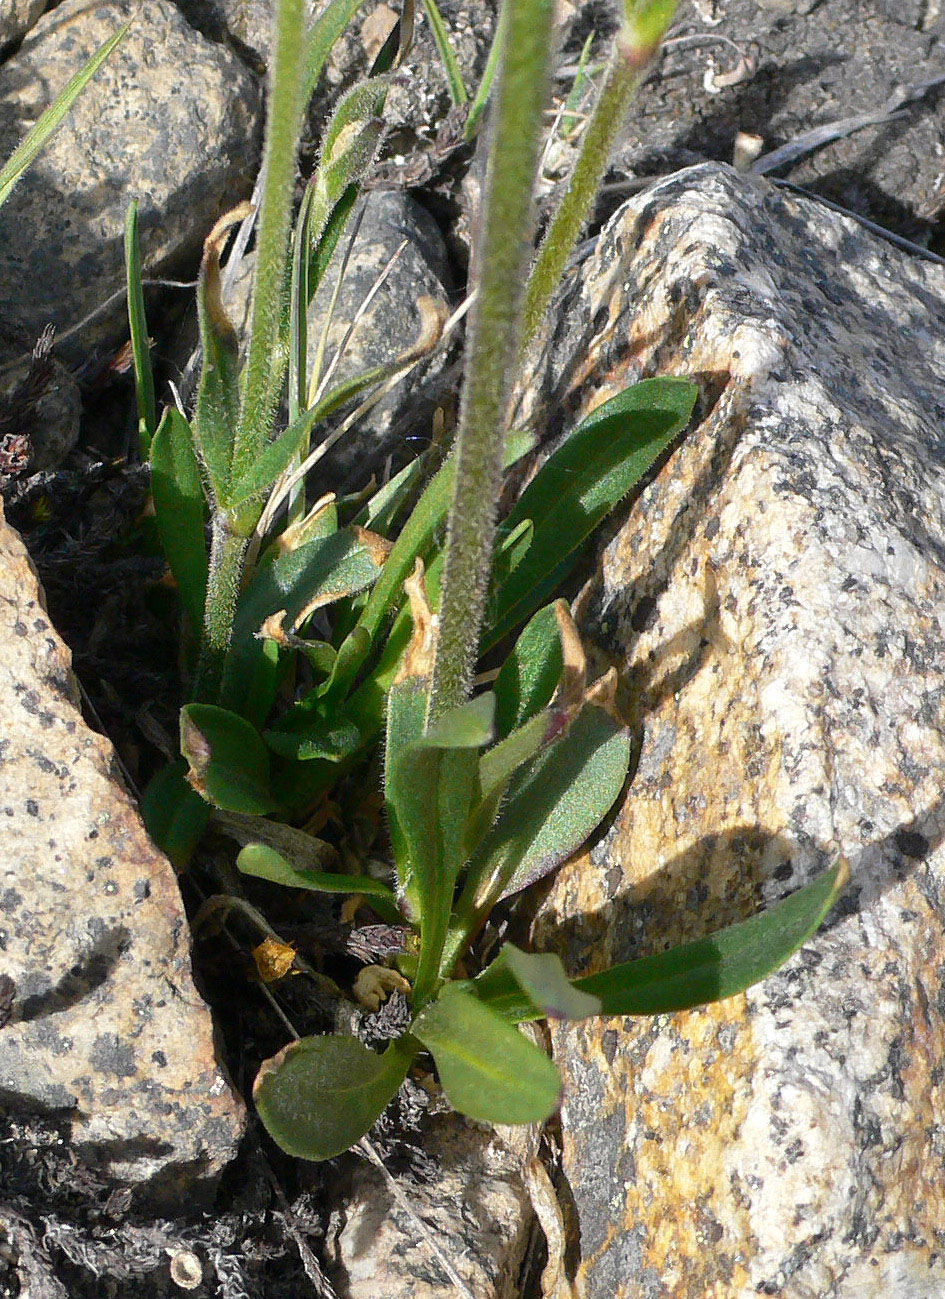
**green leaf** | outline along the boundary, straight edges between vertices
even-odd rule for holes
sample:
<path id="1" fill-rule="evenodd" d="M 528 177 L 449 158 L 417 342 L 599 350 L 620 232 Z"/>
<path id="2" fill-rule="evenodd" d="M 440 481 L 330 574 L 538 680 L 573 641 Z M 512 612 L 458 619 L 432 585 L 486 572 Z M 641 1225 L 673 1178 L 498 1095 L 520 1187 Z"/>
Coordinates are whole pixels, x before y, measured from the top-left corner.
<path id="1" fill-rule="evenodd" d="M 636 484 L 658 456 L 687 425 L 699 391 L 693 383 L 683 379 L 659 378 L 638 382 L 598 408 L 571 433 L 526 488 L 504 524 L 506 533 L 531 518 L 535 529 L 531 545 L 522 559 L 494 595 L 489 627 L 480 645 L 483 651 L 496 644 L 552 593 L 548 579 Z"/>
<path id="2" fill-rule="evenodd" d="M 0 205 L 6 202 L 16 184 L 30 164 L 36 159 L 60 125 L 78 97 L 131 28 L 132 23 L 128 22 L 102 44 L 83 67 L 70 80 L 49 107 L 43 112 L 0 170 Z"/>
<path id="3" fill-rule="evenodd" d="M 139 444 L 142 460 L 149 457 L 151 443 L 158 425 L 143 288 L 138 225 L 138 205 L 134 200 L 130 205 L 127 214 L 124 235 L 127 303 L 138 414 Z"/>
<path id="4" fill-rule="evenodd" d="M 373 556 L 369 541 L 355 531 L 345 529 L 301 545 L 259 568 L 240 598 L 236 613 L 232 643 L 224 685 L 225 699 L 233 707 L 244 709 L 253 670 L 263 647 L 256 638 L 267 618 L 285 611 L 284 627 L 288 631 L 316 609 L 364 589 L 374 581 L 382 570 Z"/>
<path id="5" fill-rule="evenodd" d="M 432 1053 L 446 1097 L 456 1110 L 480 1121 L 505 1124 L 544 1122 L 560 1103 L 561 1081 L 553 1062 L 531 1042 L 486 1005 L 458 987 L 447 985 L 440 997 L 425 1008 L 413 1023 L 411 1032 Z"/>
<path id="6" fill-rule="evenodd" d="M 240 479 L 231 485 L 224 503 L 227 509 L 233 509 L 268 491 L 288 466 L 320 417 L 318 410 L 306 410 L 274 440 L 268 443 Z"/>
<path id="7" fill-rule="evenodd" d="M 361 736 L 356 726 L 332 709 L 319 706 L 320 700 L 312 704 L 294 706 L 263 734 L 271 750 L 283 757 L 304 761 L 318 759 L 340 762 L 357 753 L 361 745 Z"/>
<path id="8" fill-rule="evenodd" d="M 815 933 L 848 882 L 849 870 L 843 858 L 833 868 L 763 912 L 701 939 L 576 980 L 574 987 L 601 999 L 601 1015 L 634 1015 L 672 1013 L 737 995 L 777 969 Z"/>
<path id="9" fill-rule="evenodd" d="M 602 708 L 585 706 L 566 734 L 541 752 L 535 760 L 515 775 L 496 821 L 477 850 L 469 869 L 469 879 L 477 882 L 477 895 L 495 900 L 513 894 L 548 874 L 582 846 L 607 814 L 625 784 L 631 753 L 630 735 Z"/>
<path id="10" fill-rule="evenodd" d="M 186 780 L 187 765 L 183 759 L 179 759 L 160 770 L 148 784 L 141 801 L 141 813 L 146 829 L 155 843 L 166 855 L 178 871 L 185 869 L 205 830 L 211 814 L 210 808 Z"/>
<path id="11" fill-rule="evenodd" d="M 356 522 L 385 536 L 389 535 L 399 512 L 412 493 L 419 487 L 425 468 L 426 456 L 418 455 L 374 493 L 356 518 Z"/>
<path id="12" fill-rule="evenodd" d="M 361 894 L 370 900 L 370 904 L 381 918 L 393 924 L 403 924 L 403 917 L 398 907 L 394 893 L 386 884 L 369 876 L 296 869 L 282 854 L 272 847 L 261 843 L 251 843 L 242 849 L 237 858 L 237 867 L 242 873 L 287 887 L 331 894 Z"/>
<path id="13" fill-rule="evenodd" d="M 539 712 L 550 702 L 556 690 L 563 666 L 560 635 L 552 603 L 539 610 L 529 621 L 502 666 L 493 688 L 496 696 L 496 728 L 499 736 L 506 736 L 525 721 Z"/>
<path id="14" fill-rule="evenodd" d="M 260 815 L 277 809 L 269 791 L 269 755 L 263 740 L 252 724 L 236 714 L 218 706 L 205 704 L 188 704 L 181 712 L 181 751 L 189 765 L 188 779 L 197 792 L 211 804 L 226 811 Z"/>
<path id="15" fill-rule="evenodd" d="M 308 35 L 308 47 L 305 59 L 305 80 L 304 101 L 307 105 L 316 88 L 318 80 L 334 46 L 353 17 L 365 0 L 331 0 L 312 22 Z"/>
<path id="16" fill-rule="evenodd" d="M 317 690 L 326 707 L 330 701 L 342 699 L 346 696 L 360 665 L 370 649 L 369 636 L 363 627 L 355 626 L 339 645 L 328 679 Z"/>
<path id="17" fill-rule="evenodd" d="M 568 979 L 559 956 L 549 953 L 527 953 L 506 942 L 494 962 L 479 975 L 471 986 L 476 995 L 504 1018 L 513 1022 L 521 1022 L 535 1018 L 566 1019 L 580 1020 L 600 1013 L 601 1003 L 599 998 L 577 990 Z"/>
<path id="18" fill-rule="evenodd" d="M 219 220 L 205 241 L 197 292 L 198 318 L 202 356 L 200 378 L 192 425 L 193 437 L 208 478 L 214 500 L 220 502 L 226 501 L 231 475 L 231 462 L 239 409 L 239 343 L 237 335 L 223 305 L 221 284 L 220 255 L 230 229 L 245 212 L 239 209 Z"/>
<path id="19" fill-rule="evenodd" d="M 494 698 L 488 693 L 444 715 L 436 727 L 421 738 L 405 745 L 387 758 L 386 800 L 394 829 L 392 836 L 400 881 L 409 905 L 419 914 L 421 937 L 420 963 L 415 988 L 419 1002 L 434 981 L 448 927 L 455 882 L 467 856 L 470 814 L 478 801 L 478 750 L 491 738 Z"/>
<path id="20" fill-rule="evenodd" d="M 441 14 L 434 0 L 423 0 L 424 8 L 446 76 L 452 103 L 457 106 L 465 104 L 468 100 L 468 93 L 465 86 L 458 60 L 452 46 L 447 29 Z"/>
<path id="21" fill-rule="evenodd" d="M 293 1156 L 317 1161 L 336 1157 L 351 1147 L 367 1132 L 399 1090 L 416 1052 L 403 1042 L 393 1042 L 381 1056 L 350 1036 L 305 1037 L 291 1044 L 263 1064 L 254 1084 L 253 1094 L 258 1113 L 269 1134 L 284 1151 Z"/>
<path id="22" fill-rule="evenodd" d="M 208 561 L 205 534 L 206 508 L 201 477 L 193 446 L 191 429 L 187 421 L 175 407 L 168 407 L 151 442 L 151 486 L 158 532 L 170 568 L 178 587 L 181 603 L 193 629 L 198 632 L 202 625 L 208 576 Z"/>

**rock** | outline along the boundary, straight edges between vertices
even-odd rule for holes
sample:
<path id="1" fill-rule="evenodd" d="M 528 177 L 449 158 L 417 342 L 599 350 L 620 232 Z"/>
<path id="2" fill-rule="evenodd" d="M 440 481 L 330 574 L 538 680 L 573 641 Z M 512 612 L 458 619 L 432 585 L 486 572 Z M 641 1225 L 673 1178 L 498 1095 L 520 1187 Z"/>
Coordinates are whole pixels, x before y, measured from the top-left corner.
<path id="1" fill-rule="evenodd" d="M 485 1130 L 454 1115 L 441 1116 L 424 1134 L 423 1150 L 435 1169 L 426 1179 L 408 1175 L 397 1178 L 402 1197 L 430 1231 L 426 1241 L 416 1220 L 395 1201 L 385 1178 L 372 1164 L 358 1163 L 336 1188 L 325 1251 L 336 1286 L 347 1299 L 453 1299 L 517 1299 L 519 1275 L 534 1218 L 522 1178 L 522 1168 L 536 1155 L 538 1132 L 535 1128 Z M 429 1241 L 434 1240 L 441 1257 L 436 1258 Z M 442 1260 L 454 1271 L 451 1278 Z"/>
<path id="2" fill-rule="evenodd" d="M 407 244 L 375 297 L 358 322 L 329 383 L 332 387 L 376 366 L 389 363 L 413 346 L 425 326 L 417 302 L 424 297 L 431 299 L 437 312 L 447 315 L 449 272 L 445 247 L 435 222 L 417 202 L 401 191 L 373 191 L 363 202 L 364 213 L 332 314 L 325 357 L 326 369 L 376 280 L 405 239 Z M 319 464 L 319 475 L 334 488 L 349 474 L 357 474 L 368 457 L 373 467 L 387 451 L 406 460 L 414 446 L 409 440 L 412 428 L 401 429 L 401 420 L 416 412 L 415 426 L 418 438 L 429 438 L 429 419 L 424 421 L 423 391 L 443 369 L 443 354 L 419 366 L 403 380 Z M 308 362 L 313 365 L 349 239 L 343 236 L 327 274 L 311 305 L 308 323 Z M 245 333 L 248 323 L 248 303 L 255 260 L 252 254 L 243 260 L 226 305 L 238 330 Z"/>
<path id="3" fill-rule="evenodd" d="M 0 69 L 0 93 L 6 108 L 0 136 L 0 158 L 7 158 L 30 125 L 97 47 L 132 15 L 131 31 L 82 94 L 58 131 L 0 211 L 0 322 L 36 338 L 49 322 L 61 330 L 74 325 L 124 287 L 123 228 L 128 205 L 138 199 L 143 253 L 149 269 L 164 268 L 198 248 L 215 218 L 250 192 L 259 152 L 260 96 L 253 80 L 233 54 L 197 35 L 168 0 L 113 0 L 90 8 L 83 0 L 69 0 L 41 18 L 14 57 Z M 89 348 L 113 346 L 127 334 L 126 308 L 122 296 L 57 350 L 67 359 L 86 359 Z"/>
<path id="4" fill-rule="evenodd" d="M 658 185 L 619 211 L 559 303 L 530 395 L 532 418 L 573 420 L 630 382 L 653 373 L 694 375 L 704 392 L 698 421 L 605 547 L 599 576 L 584 600 L 584 628 L 621 669 L 643 738 L 637 775 L 603 840 L 560 871 L 541 907 L 532 935 L 537 950 L 557 950 L 576 975 L 698 937 L 794 890 L 843 851 L 852 866 L 852 886 L 822 930 L 780 971 L 741 996 L 700 1011 L 649 1020 L 616 1019 L 553 1027 L 554 1053 L 564 1072 L 563 1165 L 577 1213 L 586 1299 L 737 1299 L 762 1293 L 796 1299 L 912 1299 L 945 1293 L 943 1126 L 945 891 L 945 618 L 945 271 L 865 232 L 856 222 L 723 167 L 699 166 Z"/>
<path id="5" fill-rule="evenodd" d="M 5 1022 L 0 1032 L 0 1095 L 6 1108 L 71 1123 L 71 1146 L 80 1160 L 108 1181 L 139 1187 L 143 1196 L 166 1203 L 208 1192 L 235 1149 L 243 1129 L 243 1110 L 216 1062 L 210 1013 L 195 991 L 191 976 L 188 928 L 172 867 L 149 841 L 132 800 L 120 783 L 111 744 L 84 725 L 67 649 L 48 622 L 41 591 L 21 540 L 0 516 L 0 646 L 0 822 L 0 974 Z"/>
<path id="6" fill-rule="evenodd" d="M 45 7 L 46 0 L 3 0 L 0 4 L 0 48 L 6 47 L 21 39 L 39 18 Z"/>

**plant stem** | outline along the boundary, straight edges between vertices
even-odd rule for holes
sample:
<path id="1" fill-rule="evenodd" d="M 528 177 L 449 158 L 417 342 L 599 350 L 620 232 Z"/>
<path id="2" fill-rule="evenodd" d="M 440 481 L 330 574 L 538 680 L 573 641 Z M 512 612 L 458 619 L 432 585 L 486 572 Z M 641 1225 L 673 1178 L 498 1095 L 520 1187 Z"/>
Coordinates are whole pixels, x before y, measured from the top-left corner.
<path id="1" fill-rule="evenodd" d="M 263 164 L 263 186 L 257 242 L 251 330 L 239 424 L 234 439 L 232 480 L 236 481 L 249 468 L 268 438 L 286 360 L 278 343 L 286 286 L 286 273 L 296 161 L 305 102 L 303 88 L 306 47 L 304 0 L 278 0 L 274 29 L 274 45 Z"/>
<path id="2" fill-rule="evenodd" d="M 658 15 L 659 25 L 654 32 L 655 13 L 642 13 L 637 21 L 624 23 L 615 40 L 614 52 L 604 85 L 584 134 L 579 154 L 564 194 L 543 240 L 526 289 L 523 329 L 523 346 L 532 339 L 564 271 L 567 260 L 589 215 L 608 162 L 616 136 L 622 125 L 630 102 L 646 77 L 676 6 L 663 4 Z"/>
<path id="3" fill-rule="evenodd" d="M 494 533 L 498 488 L 509 399 L 520 337 L 522 287 L 527 267 L 533 210 L 533 192 L 550 62 L 553 0 L 507 0 L 508 18 L 495 103 L 480 256 L 478 295 L 471 314 L 469 349 L 456 449 L 456 475 L 446 546 L 439 632 L 429 710 L 431 721 L 465 700 L 472 678 L 484 610 Z"/>
<path id="4" fill-rule="evenodd" d="M 216 703 L 220 695 L 226 658 L 230 642 L 248 538 L 231 532 L 226 515 L 217 515 L 213 521 L 201 651 L 193 692 L 194 701 Z"/>

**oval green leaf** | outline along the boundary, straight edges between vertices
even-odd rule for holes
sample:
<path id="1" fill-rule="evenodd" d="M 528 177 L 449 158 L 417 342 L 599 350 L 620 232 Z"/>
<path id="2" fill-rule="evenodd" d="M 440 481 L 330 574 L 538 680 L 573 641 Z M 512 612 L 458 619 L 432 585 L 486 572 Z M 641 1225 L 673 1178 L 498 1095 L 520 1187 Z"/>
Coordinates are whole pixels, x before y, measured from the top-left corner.
<path id="1" fill-rule="evenodd" d="M 555 1111 L 561 1099 L 561 1079 L 552 1061 L 521 1033 L 481 1001 L 458 987 L 448 985 L 438 1000 L 425 1007 L 410 1030 L 433 1055 L 447 1099 L 456 1110 L 478 1120 L 504 1124 L 543 1122 Z"/>
<path id="2" fill-rule="evenodd" d="M 350 1036 L 314 1036 L 296 1040 L 262 1065 L 252 1090 L 257 1110 L 269 1134 L 288 1155 L 318 1161 L 338 1156 L 355 1144 L 370 1128 L 396 1094 L 415 1054 L 404 1042 L 393 1043 L 381 1056 Z"/>
<path id="3" fill-rule="evenodd" d="M 214 806 L 226 811 L 260 815 L 276 810 L 277 806 L 269 791 L 269 753 L 261 737 L 251 723 L 234 713 L 214 705 L 191 704 L 182 709 L 180 725 L 182 754 L 189 764 L 188 780 L 199 795 Z"/>

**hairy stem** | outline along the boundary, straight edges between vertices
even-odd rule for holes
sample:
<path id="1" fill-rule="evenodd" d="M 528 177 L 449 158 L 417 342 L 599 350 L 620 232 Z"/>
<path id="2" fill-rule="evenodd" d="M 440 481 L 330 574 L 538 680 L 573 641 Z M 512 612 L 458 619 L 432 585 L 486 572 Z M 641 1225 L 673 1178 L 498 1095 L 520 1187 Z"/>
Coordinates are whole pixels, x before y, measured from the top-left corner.
<path id="1" fill-rule="evenodd" d="M 456 449 L 456 476 L 449 521 L 440 612 L 440 626 L 430 703 L 431 720 L 463 702 L 471 684 L 484 609 L 494 536 L 498 488 L 509 399 L 519 345 L 522 291 L 528 260 L 533 214 L 533 193 L 550 62 L 553 0 L 507 0 L 508 19 L 495 103 L 479 265 L 478 295 L 471 314 L 469 349 Z"/>
<path id="2" fill-rule="evenodd" d="M 231 532 L 226 515 L 217 515 L 213 522 L 201 652 L 193 692 L 194 701 L 216 703 L 219 699 L 227 653 L 229 648 L 248 538 Z"/>
<path id="3" fill-rule="evenodd" d="M 284 298 L 296 160 L 304 110 L 305 0 L 278 0 L 275 19 L 274 46 L 263 162 L 263 188 L 258 231 L 251 328 L 243 398 L 233 452 L 233 482 L 246 472 L 268 439 L 286 359 L 278 345 Z"/>
<path id="4" fill-rule="evenodd" d="M 646 77 L 676 7 L 665 4 L 644 6 L 634 22 L 626 21 L 616 38 L 613 56 L 604 85 L 584 134 L 579 154 L 566 189 L 543 240 L 526 289 L 523 328 L 523 345 L 527 344 L 535 334 L 593 204 L 617 135 L 624 121 L 629 104 Z"/>

